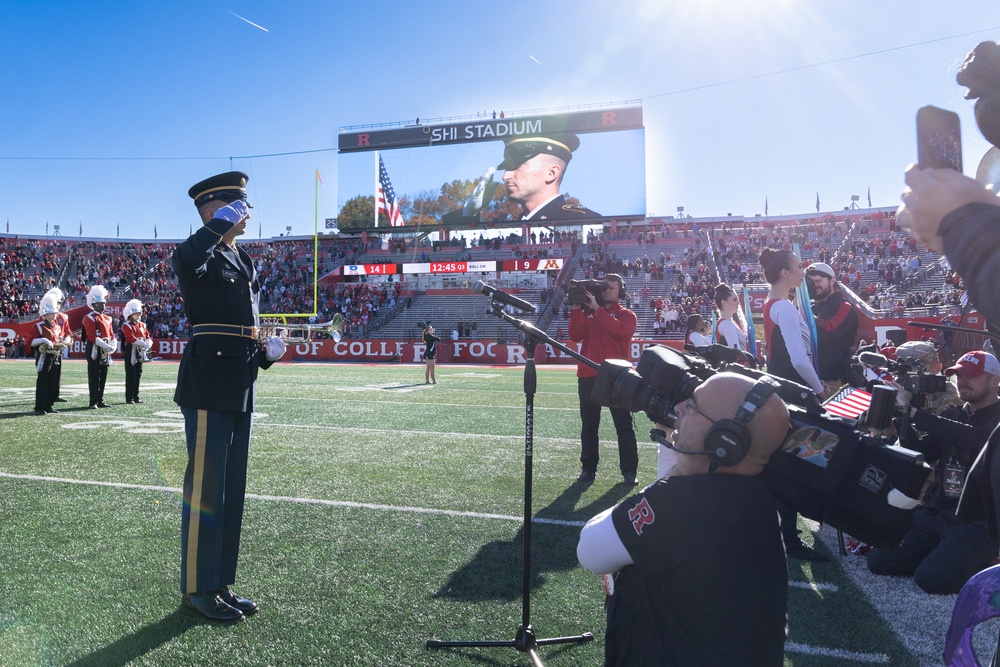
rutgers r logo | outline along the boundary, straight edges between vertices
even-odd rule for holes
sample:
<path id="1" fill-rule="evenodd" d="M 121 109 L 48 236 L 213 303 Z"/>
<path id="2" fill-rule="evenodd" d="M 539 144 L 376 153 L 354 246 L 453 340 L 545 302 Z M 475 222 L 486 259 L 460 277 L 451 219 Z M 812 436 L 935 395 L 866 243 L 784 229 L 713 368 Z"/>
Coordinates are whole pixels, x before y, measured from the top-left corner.
<path id="1" fill-rule="evenodd" d="M 645 525 L 654 523 L 655 517 L 653 511 L 649 505 L 647 499 L 643 498 L 638 504 L 629 510 L 628 517 L 632 524 L 637 535 L 641 535 Z"/>

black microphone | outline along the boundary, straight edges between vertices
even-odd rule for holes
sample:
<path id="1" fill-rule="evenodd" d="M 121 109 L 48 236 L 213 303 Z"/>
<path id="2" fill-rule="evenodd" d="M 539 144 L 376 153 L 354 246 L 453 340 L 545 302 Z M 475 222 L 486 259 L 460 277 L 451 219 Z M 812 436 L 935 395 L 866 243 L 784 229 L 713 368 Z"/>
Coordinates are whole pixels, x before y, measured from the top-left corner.
<path id="1" fill-rule="evenodd" d="M 495 301 L 507 305 L 512 306 L 522 311 L 532 313 L 536 313 L 536 306 L 517 297 L 491 286 L 487 285 L 481 280 L 476 282 L 473 288 L 475 292 L 489 296 Z"/>
<path id="2" fill-rule="evenodd" d="M 679 453 L 691 455 L 697 455 L 714 456 L 721 453 L 717 450 L 686 450 L 677 447 L 666 439 L 667 433 L 661 429 L 652 429 L 650 433 L 651 439 L 659 444 Z"/>
<path id="3" fill-rule="evenodd" d="M 886 356 L 871 352 L 863 352 L 858 355 L 858 360 L 865 365 L 879 367 L 889 367 L 890 361 Z"/>

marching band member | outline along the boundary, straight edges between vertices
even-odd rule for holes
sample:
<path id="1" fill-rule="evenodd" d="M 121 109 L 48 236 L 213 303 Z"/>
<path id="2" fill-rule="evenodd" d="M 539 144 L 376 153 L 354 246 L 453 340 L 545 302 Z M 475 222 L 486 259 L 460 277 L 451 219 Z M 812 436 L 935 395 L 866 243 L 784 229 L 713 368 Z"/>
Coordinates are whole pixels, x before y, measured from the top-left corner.
<path id="1" fill-rule="evenodd" d="M 142 311 L 142 303 L 137 299 L 133 299 L 127 302 L 123 310 L 125 321 L 122 327 L 122 335 L 125 372 L 125 398 L 127 404 L 142 403 L 138 393 L 143 363 L 149 361 L 148 352 L 153 344 L 145 324 L 141 321 Z"/>
<path id="2" fill-rule="evenodd" d="M 61 325 L 56 318 L 59 311 L 60 290 L 54 289 L 46 293 L 42 298 L 39 305 L 39 313 L 42 319 L 35 324 L 34 338 L 31 343 L 35 355 L 37 374 L 34 411 L 36 415 L 44 415 L 58 412 L 53 409 L 53 401 L 58 392 L 59 373 L 57 369 L 61 369 L 61 352 L 66 343 Z"/>
<path id="3" fill-rule="evenodd" d="M 56 299 L 58 310 L 55 317 L 55 322 L 61 331 L 59 338 L 65 345 L 61 350 L 60 356 L 64 356 L 65 352 L 65 348 L 71 345 L 73 341 L 73 334 L 69 324 L 69 319 L 67 314 L 61 310 L 64 305 L 65 296 L 62 290 L 55 286 L 47 292 L 53 294 Z M 66 399 L 60 397 L 61 367 L 61 363 L 53 367 L 55 377 L 53 381 L 54 393 L 52 397 L 52 403 L 58 403 L 67 402 Z"/>
<path id="4" fill-rule="evenodd" d="M 103 401 L 108 368 L 111 361 L 110 357 L 117 349 L 118 343 L 113 331 L 113 322 L 112 317 L 104 313 L 109 292 L 103 285 L 94 285 L 87 294 L 86 301 L 91 310 L 84 318 L 83 325 L 86 342 L 85 352 L 88 365 L 89 405 L 90 409 L 111 407 Z"/>

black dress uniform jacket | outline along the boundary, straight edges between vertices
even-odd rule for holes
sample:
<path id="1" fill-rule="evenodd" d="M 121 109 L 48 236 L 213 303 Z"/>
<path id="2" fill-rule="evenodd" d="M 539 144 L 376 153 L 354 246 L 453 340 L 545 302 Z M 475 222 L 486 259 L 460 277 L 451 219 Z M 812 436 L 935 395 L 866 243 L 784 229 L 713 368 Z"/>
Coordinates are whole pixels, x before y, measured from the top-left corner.
<path id="1" fill-rule="evenodd" d="M 584 218 L 590 218 L 601 217 L 600 214 L 593 211 L 585 207 L 570 204 L 566 203 L 566 199 L 563 195 L 559 195 L 534 213 L 529 220 L 535 221 L 538 220 L 570 220 Z"/>
<path id="2" fill-rule="evenodd" d="M 192 327 L 208 324 L 240 325 L 247 328 L 255 327 L 259 320 L 258 304 L 260 285 L 251 259 L 245 251 L 222 244 L 220 239 L 234 225 L 224 219 L 214 218 L 177 247 L 172 258 L 187 316 Z M 180 363 L 174 400 L 179 406 L 216 411 L 253 411 L 256 379 L 259 368 L 267 368 L 273 363 L 266 360 L 265 354 L 254 338 L 239 335 L 214 333 L 202 334 L 193 333 L 185 349 Z"/>

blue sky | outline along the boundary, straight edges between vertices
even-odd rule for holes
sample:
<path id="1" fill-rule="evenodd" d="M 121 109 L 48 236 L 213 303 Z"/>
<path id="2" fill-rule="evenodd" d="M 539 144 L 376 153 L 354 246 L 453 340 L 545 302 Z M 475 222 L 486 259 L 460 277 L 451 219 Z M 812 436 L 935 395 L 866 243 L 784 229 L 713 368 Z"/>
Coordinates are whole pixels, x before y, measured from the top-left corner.
<path id="1" fill-rule="evenodd" d="M 771 215 L 811 212 L 818 192 L 823 210 L 842 210 L 854 193 L 880 207 L 897 204 L 905 165 L 915 158 L 915 109 L 927 103 L 957 111 L 962 119 L 966 173 L 971 174 L 988 147 L 953 76 L 965 53 L 981 40 L 1000 40 L 1000 4 L 995 2 L 855 1 L 644 0 L 616 3 L 583 0 L 405 3 L 320 0 L 250 1 L 95 2 L 7 0 L 0 9 L 0 231 L 44 235 L 46 222 L 60 225 L 62 235 L 115 237 L 118 224 L 123 238 L 182 238 L 197 221 L 186 188 L 207 175 L 233 168 L 249 172 L 253 216 L 248 237 L 310 233 L 316 213 L 315 169 L 323 175 L 317 198 L 319 220 L 337 215 L 337 132 L 346 125 L 470 115 L 482 110 L 520 112 L 613 101 L 642 100 L 646 130 L 646 208 L 652 214 L 670 215 L 681 205 L 693 216 L 763 214 L 766 197 Z"/>

